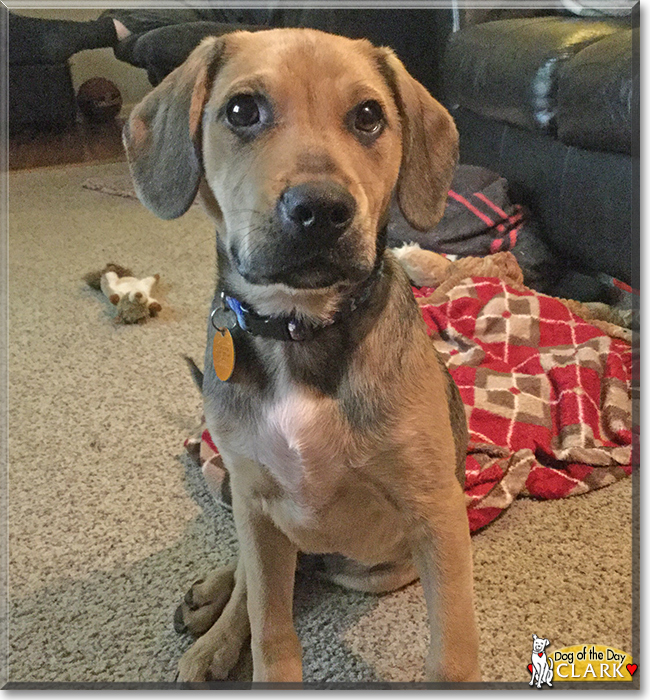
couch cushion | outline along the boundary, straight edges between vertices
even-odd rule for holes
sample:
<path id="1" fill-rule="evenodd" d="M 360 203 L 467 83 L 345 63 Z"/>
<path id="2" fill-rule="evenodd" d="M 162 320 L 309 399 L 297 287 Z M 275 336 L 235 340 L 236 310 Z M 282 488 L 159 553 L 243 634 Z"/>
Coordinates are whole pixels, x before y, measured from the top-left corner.
<path id="1" fill-rule="evenodd" d="M 545 240 L 556 252 L 561 253 L 572 267 L 590 273 L 603 272 L 634 286 L 632 258 L 633 182 L 632 159 L 626 155 L 572 148 L 555 138 L 482 117 L 461 108 L 453 112 L 460 135 L 460 162 L 481 166 L 497 172 L 509 181 L 511 200 L 528 206 L 542 226 Z"/>
<path id="2" fill-rule="evenodd" d="M 614 33 L 624 30 L 628 25 L 615 20 L 603 21 L 558 17 L 544 17 L 495 21 L 465 28 L 451 37 L 445 55 L 445 96 L 448 103 L 466 108 L 481 116 L 498 120 L 530 130 L 555 133 L 558 81 L 565 64 L 584 48 Z"/>
<path id="3" fill-rule="evenodd" d="M 568 145 L 591 149 L 631 153 L 632 110 L 638 107 L 639 94 L 638 67 L 633 71 L 633 42 L 639 42 L 639 29 L 618 32 L 587 47 L 568 61 L 558 80 L 557 113 L 557 125 L 558 137 Z M 632 78 L 636 71 L 636 87 Z"/>

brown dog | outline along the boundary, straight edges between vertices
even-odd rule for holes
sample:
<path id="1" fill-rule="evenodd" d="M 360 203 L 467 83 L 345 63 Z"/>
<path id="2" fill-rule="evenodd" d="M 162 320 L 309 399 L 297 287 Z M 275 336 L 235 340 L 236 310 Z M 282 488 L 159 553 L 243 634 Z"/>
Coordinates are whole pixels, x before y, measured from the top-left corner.
<path id="1" fill-rule="evenodd" d="M 387 591 L 421 577 L 432 631 L 427 673 L 430 680 L 475 681 L 480 679 L 473 601 L 471 546 L 462 485 L 468 431 L 458 391 L 435 352 L 401 266 L 384 247 L 387 213 L 393 192 L 406 219 L 420 230 L 434 226 L 441 216 L 457 155 L 457 134 L 450 116 L 405 69 L 390 50 L 312 30 L 280 29 L 208 38 L 132 112 L 124 140 L 137 190 L 144 204 L 164 219 L 183 215 L 198 193 L 217 226 L 219 274 L 206 355 L 203 388 L 207 423 L 230 474 L 234 515 L 240 547 L 239 560 L 192 587 L 176 615 L 177 626 L 202 635 L 180 660 L 180 678 L 190 682 L 227 677 L 250 633 L 255 681 L 302 681 L 301 649 L 292 620 L 292 599 L 298 552 L 310 553 L 300 559 L 339 583 L 363 590 Z M 232 334 L 234 362 L 219 348 Z M 213 369 L 213 342 L 216 334 L 219 375 Z"/>

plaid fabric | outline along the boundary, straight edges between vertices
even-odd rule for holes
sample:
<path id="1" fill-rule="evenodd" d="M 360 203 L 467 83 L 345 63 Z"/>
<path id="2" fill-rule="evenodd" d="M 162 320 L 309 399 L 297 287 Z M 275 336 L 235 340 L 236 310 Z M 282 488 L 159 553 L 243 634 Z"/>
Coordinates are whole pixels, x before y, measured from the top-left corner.
<path id="1" fill-rule="evenodd" d="M 631 473 L 631 346 L 624 340 L 612 337 L 580 317 L 559 300 L 494 277 L 465 277 L 446 289 L 413 289 L 434 342 L 459 387 L 466 409 L 470 433 L 465 486 L 470 528 L 473 533 L 498 517 L 519 495 L 552 500 L 583 493 L 611 484 Z M 199 462 L 214 495 L 221 499 L 225 473 L 219 455 L 206 429 L 185 444 Z"/>
<path id="2" fill-rule="evenodd" d="M 475 218 L 486 227 L 485 234 L 489 239 L 489 253 L 512 250 L 517 242 L 517 236 L 525 217 L 525 212 L 521 205 L 515 204 L 510 207 L 511 213 L 507 213 L 483 192 L 475 192 L 467 198 L 450 188 L 447 196 L 459 205 L 464 213 Z"/>
<path id="3" fill-rule="evenodd" d="M 457 167 L 448 194 L 444 214 L 441 220 L 434 228 L 427 231 L 418 231 L 412 228 L 402 214 L 396 201 L 392 202 L 387 231 L 388 247 L 398 247 L 403 244 L 417 243 L 421 248 L 439 253 L 460 256 L 486 256 L 500 252 L 512 251 L 522 270 L 526 285 L 544 293 L 553 292 L 556 283 L 566 275 L 568 270 L 566 261 L 556 256 L 547 245 L 539 228 L 539 224 L 526 208 L 511 202 L 506 179 L 487 169 L 477 166 L 462 164 Z"/>
<path id="4" fill-rule="evenodd" d="M 422 248 L 445 254 L 481 256 L 514 249 L 521 232 L 532 234 L 530 215 L 524 207 L 510 202 L 508 196 L 508 184 L 505 179 L 486 169 L 469 165 L 461 165 L 456 169 L 448 196 L 443 217 L 434 229 L 423 232 L 414 230 L 404 218 L 395 201 L 392 206 L 388 227 L 388 244 L 393 247 L 405 243 L 418 243 Z"/>

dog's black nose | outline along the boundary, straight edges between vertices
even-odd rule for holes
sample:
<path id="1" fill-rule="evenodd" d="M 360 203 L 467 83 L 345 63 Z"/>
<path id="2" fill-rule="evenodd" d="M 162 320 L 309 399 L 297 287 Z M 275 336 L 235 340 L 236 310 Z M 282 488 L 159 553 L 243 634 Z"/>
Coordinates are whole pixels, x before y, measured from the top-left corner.
<path id="1" fill-rule="evenodd" d="M 356 209 L 356 202 L 352 195 L 341 185 L 328 181 L 315 181 L 305 183 L 286 189 L 279 199 L 277 207 L 280 221 L 284 229 L 294 233 L 310 235 L 331 240 L 339 237 L 347 228 L 354 217 Z"/>

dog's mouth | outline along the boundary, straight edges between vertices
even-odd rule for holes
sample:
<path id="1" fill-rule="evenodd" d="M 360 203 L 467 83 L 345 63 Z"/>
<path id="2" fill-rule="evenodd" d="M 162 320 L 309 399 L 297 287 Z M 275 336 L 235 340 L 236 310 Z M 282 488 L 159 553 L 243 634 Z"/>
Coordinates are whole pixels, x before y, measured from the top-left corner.
<path id="1" fill-rule="evenodd" d="M 353 252 L 335 249 L 324 249 L 308 252 L 271 250 L 267 252 L 259 251 L 254 257 L 242 258 L 234 245 L 229 252 L 231 261 L 240 276 L 250 284 L 261 285 L 281 284 L 294 289 L 317 289 L 329 287 L 344 282 L 354 283 L 363 280 L 372 268 L 359 259 Z"/>
<path id="2" fill-rule="evenodd" d="M 231 258 L 239 274 L 249 283 L 258 285 L 282 284 L 293 288 L 312 289 L 330 286 L 344 279 L 340 271 L 336 269 L 323 255 L 315 255 L 297 264 L 293 263 L 258 266 L 242 263 L 237 252 L 233 251 Z"/>

